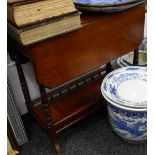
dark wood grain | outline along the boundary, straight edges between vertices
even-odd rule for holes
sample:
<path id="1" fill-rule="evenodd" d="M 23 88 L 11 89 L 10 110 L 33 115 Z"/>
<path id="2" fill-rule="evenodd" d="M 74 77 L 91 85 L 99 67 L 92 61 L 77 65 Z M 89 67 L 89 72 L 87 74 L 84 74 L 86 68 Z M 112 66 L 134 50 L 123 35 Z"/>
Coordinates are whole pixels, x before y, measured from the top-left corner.
<path id="1" fill-rule="evenodd" d="M 145 9 L 144 5 L 142 5 L 129 11 L 117 14 L 111 15 L 103 15 L 101 19 L 101 17 L 97 18 L 93 21 L 84 24 L 82 28 L 78 30 L 71 33 L 65 34 L 67 35 L 57 37 L 47 41 L 41 42 L 39 44 L 32 46 L 29 52 L 31 56 L 35 70 L 38 82 L 45 86 L 51 87 L 55 87 L 82 74 L 94 69 L 99 66 L 117 58 L 122 55 L 134 50 L 138 48 L 143 38 Z"/>
<path id="2" fill-rule="evenodd" d="M 138 48 L 143 38 L 144 27 L 145 9 L 145 5 L 141 5 L 124 12 L 107 15 L 92 15 L 82 16 L 82 28 L 73 32 L 60 36 L 46 40 L 30 46 L 26 48 L 22 48 L 21 52 L 31 60 L 33 64 L 35 71 L 37 80 L 41 85 L 52 88 L 57 86 L 82 74 L 94 69 L 99 66 L 117 58 L 122 55 L 134 50 Z"/>

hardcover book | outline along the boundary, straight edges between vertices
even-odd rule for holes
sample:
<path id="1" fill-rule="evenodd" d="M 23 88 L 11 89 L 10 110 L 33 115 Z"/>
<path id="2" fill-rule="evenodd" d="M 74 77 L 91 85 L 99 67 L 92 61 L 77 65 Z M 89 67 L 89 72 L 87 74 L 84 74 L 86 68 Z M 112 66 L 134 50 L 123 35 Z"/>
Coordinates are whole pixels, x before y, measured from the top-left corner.
<path id="1" fill-rule="evenodd" d="M 28 45 L 45 39 L 59 35 L 65 33 L 72 31 L 81 27 L 80 16 L 79 10 L 78 12 L 76 9 L 76 11 L 69 13 L 61 15 L 62 16 L 53 17 L 49 19 L 42 22 L 27 26 L 20 28 L 16 27 L 9 22 L 7 23 L 8 31 L 9 35 L 13 38 L 19 42 L 24 45 Z"/>
<path id="2" fill-rule="evenodd" d="M 21 27 L 26 25 L 30 25 L 41 21 L 46 19 L 61 15 L 67 13 L 72 12 L 76 10 L 74 4 L 72 0 L 7 0 L 7 17 L 8 21 L 17 27 Z"/>

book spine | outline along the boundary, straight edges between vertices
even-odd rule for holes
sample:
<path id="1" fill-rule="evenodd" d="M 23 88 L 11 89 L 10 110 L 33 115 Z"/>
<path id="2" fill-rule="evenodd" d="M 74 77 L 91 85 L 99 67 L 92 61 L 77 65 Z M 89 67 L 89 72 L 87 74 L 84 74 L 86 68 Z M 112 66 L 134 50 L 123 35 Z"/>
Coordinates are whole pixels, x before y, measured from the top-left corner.
<path id="1" fill-rule="evenodd" d="M 15 20 L 14 15 L 14 5 L 10 6 L 8 4 L 7 9 L 7 20 L 13 24 L 13 25 L 18 26 Z"/>
<path id="2" fill-rule="evenodd" d="M 23 31 L 26 31 L 32 29 L 45 25 L 48 23 L 53 23 L 63 19 L 64 18 L 66 18 L 71 16 L 78 15 L 76 14 L 80 15 L 80 12 L 77 10 L 63 14 L 60 15 L 55 17 L 45 19 L 41 21 L 35 22 L 34 23 L 30 25 L 26 25 L 19 28 Z"/>
<path id="3" fill-rule="evenodd" d="M 7 4 L 7 17 L 9 22 L 10 22 L 15 26 L 19 28 L 37 23 L 43 21 L 52 17 L 55 17 L 65 13 L 71 12 L 76 10 L 74 4 L 72 0 L 21 0 L 21 2 L 9 4 Z M 22 9 L 23 8 L 25 9 Z"/>
<path id="4" fill-rule="evenodd" d="M 17 8 L 18 6 L 27 4 L 34 3 L 40 1 L 47 1 L 45 0 L 9 0 L 11 1 L 8 0 L 7 3 L 7 20 L 15 26 L 17 27 L 21 27 L 24 25 L 18 25 L 15 19 L 15 10 L 14 12 L 16 6 Z M 26 23 L 25 25 L 27 25 Z"/>
<path id="5" fill-rule="evenodd" d="M 26 0 L 7 0 L 7 4 L 9 5 L 15 3 L 22 2 Z"/>
<path id="6" fill-rule="evenodd" d="M 17 41 L 21 44 L 24 45 L 29 45 L 36 42 L 49 38 L 66 33 L 74 30 L 79 28 L 81 26 L 80 21 L 80 14 L 78 10 L 75 11 L 70 13 L 68 13 L 60 17 L 53 20 L 53 19 L 45 21 L 39 24 L 38 23 L 29 27 L 25 27 L 20 29 L 16 28 L 15 26 L 8 22 L 7 24 L 8 26 L 8 34 Z M 35 37 L 31 37 L 34 39 L 29 40 L 28 37 L 32 35 L 30 34 L 33 33 Z M 59 25 L 55 26 L 54 26 L 56 23 Z M 42 33 L 42 28 L 44 31 L 44 33 Z M 52 28 L 51 25 L 53 25 L 53 26 Z M 51 29 L 55 28 L 54 29 L 54 30 Z M 26 38 L 25 36 L 26 33 Z M 75 20 L 76 18 L 76 22 Z M 50 31 L 50 35 L 49 33 Z M 38 39 L 37 37 L 38 35 Z M 62 21 L 64 22 L 61 22 Z M 47 28 L 48 27 L 50 28 Z"/>
<path id="7" fill-rule="evenodd" d="M 20 35 L 20 30 L 16 29 L 11 23 L 7 22 L 7 33 L 13 38 L 17 41 L 22 44 L 22 41 Z"/>
<path id="8" fill-rule="evenodd" d="M 23 5 L 23 4 L 29 4 L 29 3 L 37 2 L 37 1 L 43 1 L 43 0 L 7 0 L 7 5 L 13 5 L 14 4 L 20 5 L 20 4 Z M 45 0 L 44 1 L 45 1 Z"/>

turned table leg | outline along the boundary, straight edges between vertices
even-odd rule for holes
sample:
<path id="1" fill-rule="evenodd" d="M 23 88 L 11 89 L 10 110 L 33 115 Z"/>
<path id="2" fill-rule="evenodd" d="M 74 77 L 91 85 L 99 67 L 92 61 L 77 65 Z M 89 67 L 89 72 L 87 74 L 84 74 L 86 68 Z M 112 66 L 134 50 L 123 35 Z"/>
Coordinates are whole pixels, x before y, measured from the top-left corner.
<path id="1" fill-rule="evenodd" d="M 25 78 L 21 64 L 19 58 L 18 60 L 18 55 L 16 55 L 18 54 L 14 55 L 14 60 L 16 65 L 17 71 L 19 78 L 20 82 L 24 97 L 27 109 L 29 110 L 27 111 L 31 113 L 30 107 L 31 108 L 32 107 L 31 100 L 28 88 L 27 83 L 25 79 Z"/>
<path id="2" fill-rule="evenodd" d="M 39 87 L 40 89 L 42 105 L 43 108 L 46 121 L 47 124 L 48 134 L 53 145 L 56 153 L 58 155 L 63 155 L 62 151 L 59 144 L 57 140 L 57 138 L 56 134 L 53 129 L 51 116 L 49 104 L 46 94 L 45 88 L 41 86 Z M 14 59 L 17 68 L 17 72 L 19 77 L 20 82 L 24 97 L 26 105 L 27 108 L 29 113 L 31 113 L 32 107 L 31 100 L 27 84 L 25 77 L 20 61 L 18 57 L 18 54 L 14 54 L 13 57 L 13 61 Z"/>
<path id="3" fill-rule="evenodd" d="M 111 73 L 109 72 L 113 71 L 112 65 L 111 62 L 107 62 L 109 63 L 106 63 L 106 74 Z"/>
<path id="4" fill-rule="evenodd" d="M 45 87 L 44 87 L 40 85 L 39 86 L 41 97 L 42 107 L 43 109 L 46 122 L 47 130 L 48 134 L 50 138 L 50 140 L 54 147 L 55 151 L 57 155 L 63 155 L 63 154 L 57 139 L 56 133 L 53 128 L 52 119 L 52 115 L 50 109 L 50 104 L 48 100 L 46 92 Z"/>
<path id="5" fill-rule="evenodd" d="M 135 50 L 134 50 L 133 63 L 134 66 L 138 66 L 138 62 L 139 50 L 137 49 Z"/>

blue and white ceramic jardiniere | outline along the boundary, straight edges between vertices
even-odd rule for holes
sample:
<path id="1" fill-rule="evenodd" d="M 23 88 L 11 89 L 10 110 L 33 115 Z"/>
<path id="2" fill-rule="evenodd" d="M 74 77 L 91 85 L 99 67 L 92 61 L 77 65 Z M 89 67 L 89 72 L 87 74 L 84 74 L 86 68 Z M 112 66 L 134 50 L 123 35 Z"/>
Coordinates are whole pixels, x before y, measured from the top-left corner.
<path id="1" fill-rule="evenodd" d="M 108 109 L 108 113 L 110 122 L 114 130 L 119 136 L 128 141 L 137 143 L 145 141 L 147 137 L 147 112 L 146 91 L 146 82 L 147 80 L 146 67 L 123 67 L 125 68 L 118 69 L 112 72 L 106 76 L 102 83 L 101 90 L 103 96 L 104 96 L 108 103 L 107 105 Z M 135 88 L 137 87 L 138 89 Z"/>
<path id="2" fill-rule="evenodd" d="M 129 142 L 139 143 L 145 141 L 147 138 L 147 110 L 145 109 L 133 109 L 119 106 L 107 98 L 106 99 L 108 103 L 107 105 L 108 109 L 108 112 L 110 123 L 111 124 L 113 129 L 120 137 Z"/>

